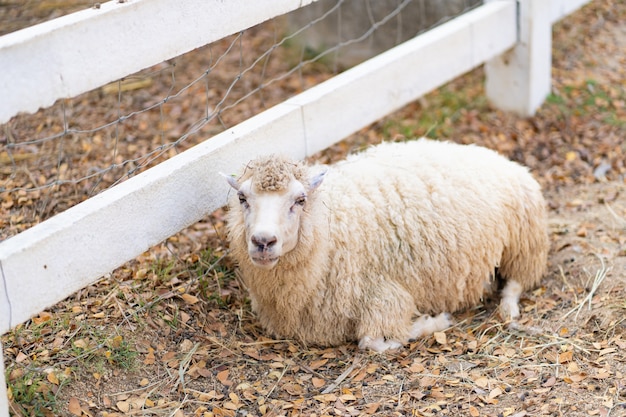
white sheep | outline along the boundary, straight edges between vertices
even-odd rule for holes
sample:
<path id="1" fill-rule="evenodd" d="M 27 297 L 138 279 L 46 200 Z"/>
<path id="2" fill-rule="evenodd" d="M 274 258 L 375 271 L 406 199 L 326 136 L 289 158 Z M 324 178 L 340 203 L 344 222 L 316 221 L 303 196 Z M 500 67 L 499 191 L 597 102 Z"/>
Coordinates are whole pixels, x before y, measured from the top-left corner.
<path id="1" fill-rule="evenodd" d="M 227 226 L 231 254 L 249 291 L 252 305 L 261 323 L 271 334 L 317 345 L 336 345 L 358 340 L 360 348 L 380 351 L 399 347 L 411 339 L 450 327 L 449 313 L 478 304 L 486 293 L 502 288 L 500 309 L 505 319 L 516 319 L 520 314 L 518 306 L 520 293 L 538 283 L 545 269 L 548 247 L 545 204 L 539 185 L 525 168 L 485 148 L 421 139 L 403 143 L 387 143 L 376 146 L 328 168 L 314 167 L 276 155 L 256 159 L 248 164 L 239 178 L 227 177 L 229 183 L 237 192 L 230 196 Z"/>

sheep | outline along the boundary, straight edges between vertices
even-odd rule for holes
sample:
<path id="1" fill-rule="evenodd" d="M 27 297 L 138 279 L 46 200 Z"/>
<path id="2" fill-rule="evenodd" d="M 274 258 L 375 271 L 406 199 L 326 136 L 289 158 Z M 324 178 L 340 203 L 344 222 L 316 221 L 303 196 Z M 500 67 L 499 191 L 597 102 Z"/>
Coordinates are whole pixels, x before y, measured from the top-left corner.
<path id="1" fill-rule="evenodd" d="M 240 275 L 249 292 L 252 309 L 263 327 L 273 336 L 294 339 L 306 345 L 331 346 L 357 341 L 360 348 L 381 351 L 397 348 L 421 336 L 444 330 L 452 325 L 451 313 L 477 304 L 488 294 L 501 288 L 500 314 L 506 320 L 515 320 L 521 315 L 518 305 L 521 293 L 537 284 L 546 269 L 548 246 L 546 207 L 539 185 L 526 168 L 486 148 L 422 139 L 398 143 L 382 143 L 328 167 L 312 166 L 278 155 L 261 157 L 250 162 L 239 177 L 227 176 L 227 181 L 237 193 L 230 193 L 226 218 L 230 255 L 238 265 Z"/>

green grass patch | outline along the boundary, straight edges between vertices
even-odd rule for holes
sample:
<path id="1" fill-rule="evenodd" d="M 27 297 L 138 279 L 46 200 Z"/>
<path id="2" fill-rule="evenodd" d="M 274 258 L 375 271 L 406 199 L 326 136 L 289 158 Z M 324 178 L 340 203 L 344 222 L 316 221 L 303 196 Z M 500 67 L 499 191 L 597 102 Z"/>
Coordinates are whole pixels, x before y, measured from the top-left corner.
<path id="1" fill-rule="evenodd" d="M 66 384 L 67 378 L 63 378 L 59 379 L 56 375 L 50 376 L 41 371 L 12 367 L 8 367 L 6 378 L 8 382 L 8 395 L 13 413 L 12 414 L 18 416 L 47 417 L 58 415 L 59 411 L 59 406 L 57 402 L 57 395 L 63 386 Z M 59 382 L 56 384 L 50 381 Z"/>
<path id="2" fill-rule="evenodd" d="M 544 108 L 548 110 L 555 110 L 561 118 L 578 117 L 590 117 L 607 124 L 621 128 L 626 128 L 626 89 L 613 85 L 606 85 L 592 79 L 590 79 L 577 85 L 570 85 L 566 86 L 559 91 L 555 91 L 548 96 Z"/>
<path id="3" fill-rule="evenodd" d="M 478 90 L 475 83 L 471 82 L 463 85 L 453 83 L 446 85 L 427 95 L 417 104 L 413 106 L 414 113 L 408 116 L 405 110 L 399 115 L 393 115 L 385 119 L 382 129 L 382 133 L 385 140 L 394 140 L 399 137 L 412 138 L 425 136 L 435 139 L 444 139 L 453 136 L 457 130 L 458 126 L 468 114 L 479 118 L 488 111 L 489 105 L 481 86 Z"/>

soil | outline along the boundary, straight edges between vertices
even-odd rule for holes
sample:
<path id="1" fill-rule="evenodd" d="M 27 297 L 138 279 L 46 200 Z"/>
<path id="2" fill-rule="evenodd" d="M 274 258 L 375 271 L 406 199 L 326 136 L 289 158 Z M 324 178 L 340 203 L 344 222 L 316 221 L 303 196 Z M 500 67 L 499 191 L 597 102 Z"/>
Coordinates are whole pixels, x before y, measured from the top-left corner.
<path id="1" fill-rule="evenodd" d="M 485 304 L 454 314 L 455 326 L 395 351 L 379 354 L 359 351 L 355 344 L 323 349 L 267 337 L 251 312 L 248 299 L 228 260 L 221 210 L 204 219 L 2 337 L 13 415 L 113 416 L 132 415 L 159 416 L 360 416 L 626 416 L 626 140 L 626 1 L 595 1 L 560 22 L 554 28 L 553 93 L 534 117 L 522 118 L 491 108 L 484 98 L 482 69 L 475 70 L 310 159 L 329 163 L 372 143 L 425 135 L 488 146 L 529 167 L 543 187 L 549 207 L 551 248 L 548 271 L 540 286 L 522 297 L 522 319 L 517 323 L 503 323 L 496 314 L 497 298 L 485 300 Z M 10 236 L 51 215 L 118 181 L 116 175 L 67 185 L 37 188 L 38 175 L 60 179 L 56 155 L 48 169 L 31 166 L 5 178 L 5 187 L 16 185 L 16 190 L 3 193 L 3 237 Z M 295 80 L 264 93 L 264 99 L 248 105 L 258 111 L 330 74 L 318 65 Z M 146 152 L 164 139 L 138 121 L 134 135 L 120 152 Z M 94 159 L 116 160 L 120 153 L 98 146 L 91 136 L 76 134 L 63 151 L 74 146 Z M 27 122 L 20 120 L 7 124 L 15 137 L 25 136 L 27 127 L 55 125 L 44 110 Z M 194 102 L 183 98 L 169 110 L 167 123 L 193 125 L 184 114 Z M 208 124 L 202 132 L 217 131 L 253 111 L 246 107 Z M 154 83 L 135 99 L 145 103 L 172 85 Z M 207 49 L 185 58 L 193 70 L 207 66 Z M 94 126 L 105 111 L 86 116 L 81 112 L 81 123 Z M 73 101 L 75 107 L 94 105 L 90 95 Z M 250 38 L 245 47 L 261 50 L 267 46 Z M 172 148 L 174 153 L 194 144 L 193 138 Z M 83 174 L 78 159 L 65 169 Z M 48 202 L 44 208 L 32 193 L 44 194 Z M 178 75 L 181 84 L 194 77 Z M 26 157 L 25 164 L 44 165 Z M 275 63 L 268 69 L 278 71 L 282 65 Z M 275 30 L 256 27 L 253 33 Z M 106 104 L 108 96 L 96 93 Z"/>

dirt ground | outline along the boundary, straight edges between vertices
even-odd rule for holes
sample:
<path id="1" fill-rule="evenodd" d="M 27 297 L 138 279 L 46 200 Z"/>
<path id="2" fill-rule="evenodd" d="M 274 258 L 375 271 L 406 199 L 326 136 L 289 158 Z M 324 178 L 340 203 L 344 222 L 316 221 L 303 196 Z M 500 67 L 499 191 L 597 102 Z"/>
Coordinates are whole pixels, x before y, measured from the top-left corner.
<path id="1" fill-rule="evenodd" d="M 516 326 L 501 322 L 496 315 L 497 298 L 485 300 L 485 304 L 453 314 L 456 323 L 451 329 L 417 341 L 397 351 L 380 354 L 359 351 L 355 344 L 331 348 L 302 347 L 292 341 L 268 339 L 251 312 L 249 303 L 228 259 L 221 212 L 218 211 L 2 337 L 12 413 L 16 416 L 289 416 L 575 416 L 626 416 L 626 24 L 626 1 L 594 1 L 554 27 L 553 92 L 534 118 L 520 118 L 491 108 L 484 97 L 482 69 L 475 70 L 312 158 L 328 163 L 368 144 L 425 135 L 488 146 L 529 167 L 543 187 L 549 208 L 551 248 L 548 271 L 540 286 L 522 297 L 522 318 Z M 2 194 L 6 216 L 17 216 L 29 207 L 20 208 L 16 194 Z M 27 224 L 5 220 L 3 237 L 23 229 Z"/>

